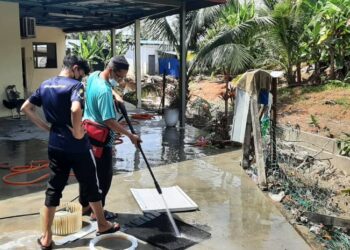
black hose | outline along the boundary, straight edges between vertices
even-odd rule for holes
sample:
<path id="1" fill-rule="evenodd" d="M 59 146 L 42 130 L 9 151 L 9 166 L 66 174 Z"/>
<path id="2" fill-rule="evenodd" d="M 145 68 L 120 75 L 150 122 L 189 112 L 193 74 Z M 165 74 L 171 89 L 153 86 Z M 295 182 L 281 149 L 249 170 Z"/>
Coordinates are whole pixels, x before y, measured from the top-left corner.
<path id="1" fill-rule="evenodd" d="M 0 220 L 15 218 L 22 217 L 31 216 L 38 215 L 41 213 L 37 212 L 35 213 L 23 214 L 10 216 L 2 217 L 0 217 Z M 69 202 L 72 202 L 78 198 L 80 196 L 78 196 L 76 197 Z M 63 208 L 58 210 L 56 211 L 62 211 L 65 209 Z"/>

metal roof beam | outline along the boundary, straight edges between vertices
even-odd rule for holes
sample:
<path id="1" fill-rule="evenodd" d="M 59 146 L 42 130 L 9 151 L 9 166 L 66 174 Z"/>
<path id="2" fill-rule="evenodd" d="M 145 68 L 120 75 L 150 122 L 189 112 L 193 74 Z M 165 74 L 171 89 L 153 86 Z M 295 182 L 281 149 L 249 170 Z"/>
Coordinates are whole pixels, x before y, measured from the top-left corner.
<path id="1" fill-rule="evenodd" d="M 164 6 L 177 7 L 181 7 L 182 3 L 182 1 L 178 0 L 164 0 L 160 1 L 150 0 L 133 0 L 128 2 L 139 3 L 143 3 L 150 4 L 158 6 Z"/>
<path id="2" fill-rule="evenodd" d="M 48 6 L 52 5 L 56 5 L 70 3 L 88 2 L 90 1 L 86 0 L 74 0 L 76 1 L 72 0 L 55 0 L 57 1 L 52 1 L 43 3 L 43 5 Z"/>
<path id="3" fill-rule="evenodd" d="M 123 28 L 130 25 L 134 23 L 134 21 L 130 21 L 132 22 L 128 22 L 112 25 L 114 24 L 106 24 L 93 26 L 87 27 L 81 27 L 77 26 L 73 28 L 64 28 L 63 31 L 67 33 L 78 32 L 86 31 L 103 30 L 108 30 L 112 28 L 119 29 Z"/>

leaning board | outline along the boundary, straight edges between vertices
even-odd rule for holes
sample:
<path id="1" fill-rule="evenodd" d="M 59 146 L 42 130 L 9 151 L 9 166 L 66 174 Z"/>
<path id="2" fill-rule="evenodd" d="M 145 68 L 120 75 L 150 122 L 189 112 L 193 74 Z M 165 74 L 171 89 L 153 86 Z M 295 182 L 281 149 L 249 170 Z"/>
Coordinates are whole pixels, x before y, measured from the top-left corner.
<path id="1" fill-rule="evenodd" d="M 171 212 L 175 212 L 192 211 L 198 209 L 198 205 L 178 186 L 171 186 L 173 187 L 162 188 L 162 193 L 167 204 L 167 205 Z M 156 189 L 136 189 L 132 188 L 131 191 L 134 197 L 140 208 L 144 212 L 165 212 L 166 210 L 164 202 L 162 198 L 159 194 Z"/>

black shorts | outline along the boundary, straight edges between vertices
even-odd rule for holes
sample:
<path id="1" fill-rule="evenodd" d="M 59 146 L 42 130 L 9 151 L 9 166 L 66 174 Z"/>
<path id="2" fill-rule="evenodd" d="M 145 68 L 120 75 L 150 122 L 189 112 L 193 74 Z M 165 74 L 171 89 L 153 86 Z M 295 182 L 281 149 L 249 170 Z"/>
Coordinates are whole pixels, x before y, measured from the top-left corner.
<path id="1" fill-rule="evenodd" d="M 100 188 L 102 191 L 102 206 L 104 206 L 105 205 L 106 197 L 108 193 L 111 186 L 113 175 L 112 148 L 110 147 L 105 147 L 104 146 L 102 155 L 100 158 L 96 158 L 97 172 L 99 183 Z M 80 204 L 84 207 L 88 205 L 88 190 L 85 186 L 81 184 L 80 187 L 80 196 L 79 200 Z"/>
<path id="2" fill-rule="evenodd" d="M 68 180 L 71 169 L 72 169 L 78 182 L 82 185 L 87 186 L 87 198 L 89 202 L 96 202 L 101 200 L 101 192 L 98 181 L 95 160 L 91 150 L 83 153 L 70 153 L 52 149 L 49 148 L 48 155 L 50 162 L 49 166 L 51 170 L 51 173 L 47 188 L 46 193 L 45 205 L 49 207 L 58 206 L 62 196 L 62 192 Z"/>

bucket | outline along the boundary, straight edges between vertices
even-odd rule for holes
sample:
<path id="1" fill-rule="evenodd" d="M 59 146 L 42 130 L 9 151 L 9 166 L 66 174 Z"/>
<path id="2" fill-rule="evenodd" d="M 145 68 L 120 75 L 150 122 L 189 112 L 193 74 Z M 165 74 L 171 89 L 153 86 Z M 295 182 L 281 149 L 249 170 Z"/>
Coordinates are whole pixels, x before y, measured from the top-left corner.
<path id="1" fill-rule="evenodd" d="M 138 244 L 138 243 L 137 239 L 133 236 L 123 233 L 119 232 L 115 232 L 117 233 L 101 235 L 96 237 L 90 241 L 89 245 L 89 249 L 92 250 L 97 250 L 97 248 L 95 246 L 98 242 L 107 239 L 109 239 L 109 243 L 113 244 L 117 244 L 118 243 L 112 242 L 114 238 L 114 240 L 123 242 L 122 245 L 126 245 L 124 249 L 125 250 L 133 250 L 137 248 Z"/>

